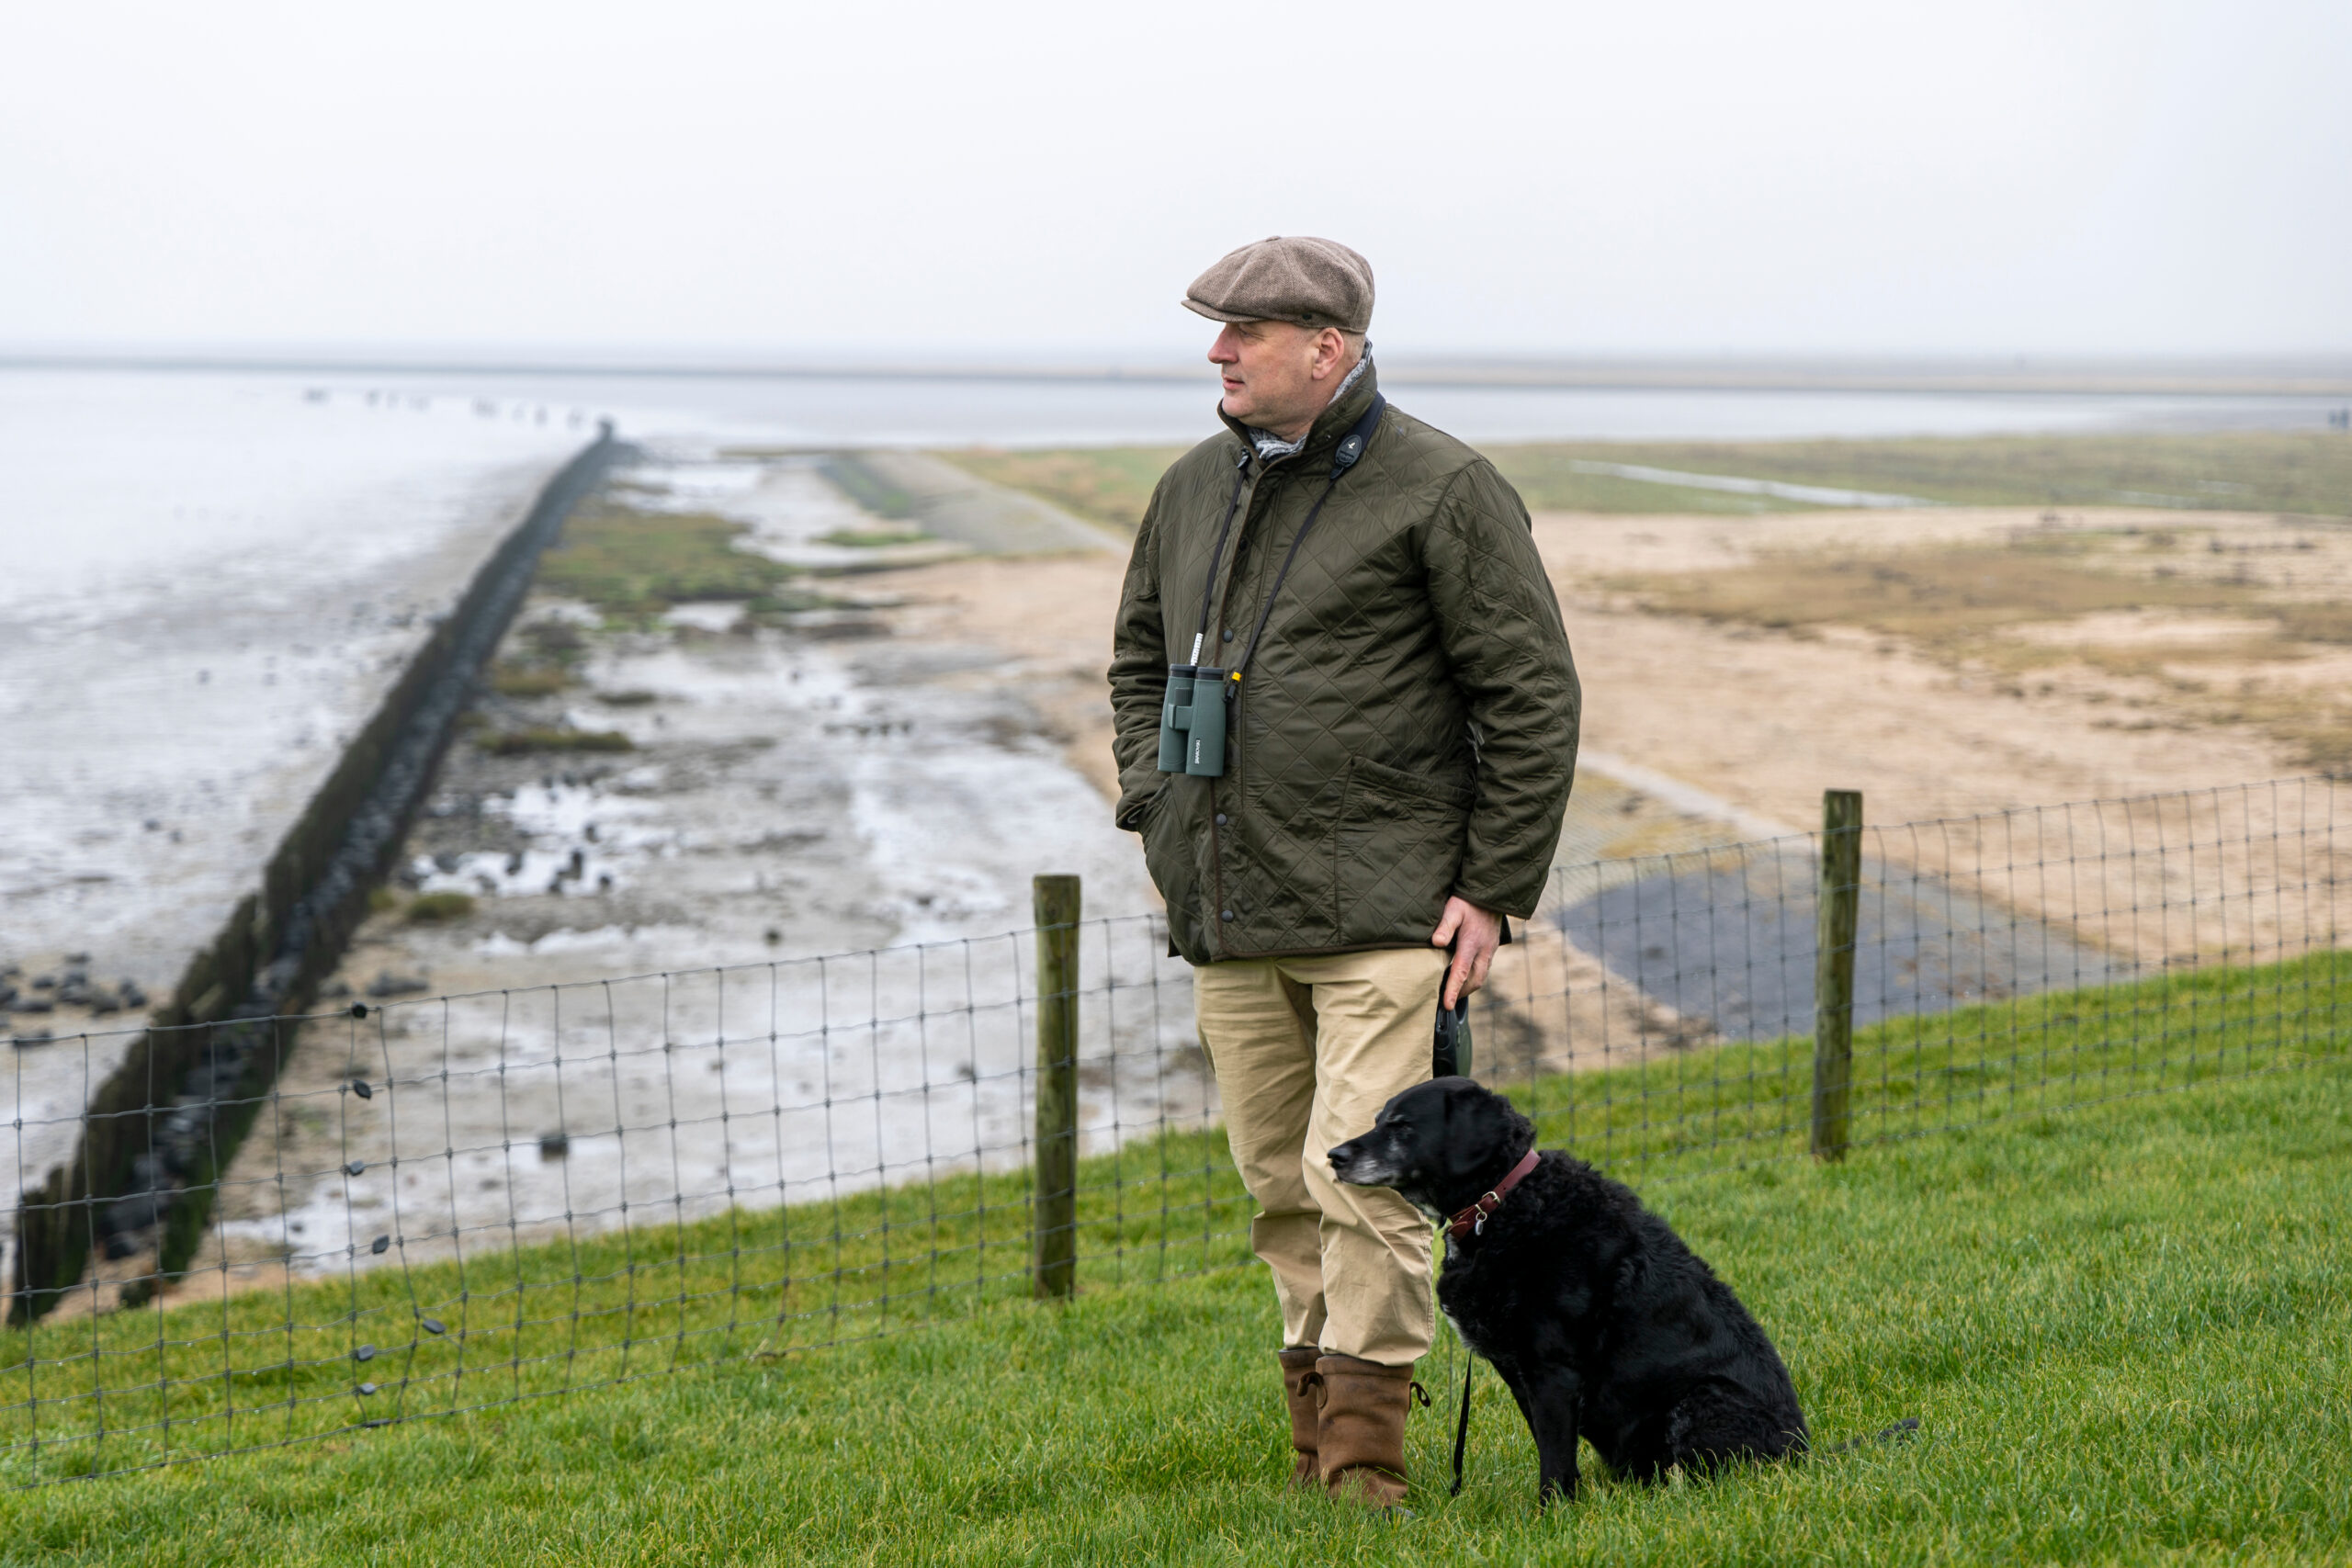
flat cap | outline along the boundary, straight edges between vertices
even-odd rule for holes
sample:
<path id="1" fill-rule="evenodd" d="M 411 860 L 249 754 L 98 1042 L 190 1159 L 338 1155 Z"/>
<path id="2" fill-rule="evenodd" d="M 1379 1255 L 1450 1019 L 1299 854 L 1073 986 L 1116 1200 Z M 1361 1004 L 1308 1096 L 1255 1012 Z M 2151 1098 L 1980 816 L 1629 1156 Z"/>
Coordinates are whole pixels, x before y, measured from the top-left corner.
<path id="1" fill-rule="evenodd" d="M 1275 236 L 1230 252 L 1192 283 L 1182 303 L 1199 315 L 1220 321 L 1280 320 L 1313 328 L 1332 327 L 1353 333 L 1368 332 L 1374 301 L 1374 270 L 1363 255 L 1344 245 L 1320 238 Z"/>

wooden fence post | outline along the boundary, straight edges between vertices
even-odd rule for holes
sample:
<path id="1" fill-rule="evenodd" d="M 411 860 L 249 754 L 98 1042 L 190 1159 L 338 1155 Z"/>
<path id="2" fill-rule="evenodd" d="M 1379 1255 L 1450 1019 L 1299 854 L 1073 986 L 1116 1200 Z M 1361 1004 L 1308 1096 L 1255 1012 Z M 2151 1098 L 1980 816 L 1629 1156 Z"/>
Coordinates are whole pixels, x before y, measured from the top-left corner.
<path id="1" fill-rule="evenodd" d="M 1037 970 L 1037 1074 L 1035 1098 L 1035 1189 L 1033 1230 L 1035 1294 L 1041 1299 L 1065 1299 L 1074 1294 L 1076 1250 L 1077 1082 L 1076 1065 L 1079 1018 L 1080 878 L 1075 875 L 1037 875 L 1033 886 Z"/>
<path id="2" fill-rule="evenodd" d="M 1817 906 L 1815 995 L 1816 1017 L 1811 1111 L 1811 1154 L 1820 1161 L 1842 1160 L 1848 1147 L 1855 958 L 1859 931 L 1862 798 L 1858 791 L 1826 790 Z"/>

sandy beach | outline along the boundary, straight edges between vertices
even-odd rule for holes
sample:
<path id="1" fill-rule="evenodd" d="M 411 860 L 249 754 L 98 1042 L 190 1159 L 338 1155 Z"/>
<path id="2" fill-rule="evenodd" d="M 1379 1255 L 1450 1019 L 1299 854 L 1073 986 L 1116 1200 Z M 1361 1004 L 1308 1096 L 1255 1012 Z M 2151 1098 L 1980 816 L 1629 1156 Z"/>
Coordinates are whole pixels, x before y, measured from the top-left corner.
<path id="1" fill-rule="evenodd" d="M 1815 825 L 1824 787 L 1860 788 L 1882 823 L 1959 817 L 2023 806 L 2242 784 L 2301 771 L 2291 748 L 2252 727 L 2200 720 L 2162 680 L 2116 677 L 2082 664 L 2053 671 L 2048 691 L 1951 667 L 1889 638 L 1841 628 L 1793 636 L 1643 612 L 1607 581 L 1625 574 L 1736 565 L 1769 551 L 1855 549 L 2001 538 L 2040 524 L 2039 509 L 2004 508 L 1724 517 L 1538 515 L 1535 535 L 1563 604 L 1585 692 L 1584 746 L 1688 782 L 1753 815 L 1800 829 Z M 874 577 L 874 587 L 902 594 L 935 634 L 982 640 L 1018 663 L 1064 729 L 1071 759 L 1107 789 L 1109 718 L 1101 680 L 1125 561 L 1106 557 L 932 568 Z M 2143 640 L 2188 617 L 2153 617 L 2082 628 L 2086 639 Z M 2352 653 L 2297 660 L 2290 678 L 2316 685 L 2352 680 Z M 2223 536 L 2277 534 L 2273 518 L 2212 513 L 2196 520 Z M 2177 513 L 2121 512 L 2095 518 L 2101 528 L 2177 526 Z M 2352 563 L 2352 539 L 2333 529 L 2331 563 Z M 2247 671 L 2227 665 L 2211 678 L 2223 682 Z"/>

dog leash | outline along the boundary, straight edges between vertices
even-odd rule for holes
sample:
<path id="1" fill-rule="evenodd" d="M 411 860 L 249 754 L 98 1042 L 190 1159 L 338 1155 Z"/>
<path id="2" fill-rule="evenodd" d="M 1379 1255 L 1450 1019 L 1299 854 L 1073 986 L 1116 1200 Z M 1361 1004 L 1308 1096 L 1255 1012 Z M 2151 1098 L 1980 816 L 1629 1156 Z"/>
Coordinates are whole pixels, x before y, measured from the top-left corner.
<path id="1" fill-rule="evenodd" d="M 1464 1375 L 1453 1456 L 1453 1479 L 1449 1496 L 1459 1497 L 1464 1483 L 1464 1468 L 1470 1412 L 1471 1389 L 1476 1357 L 1464 1343 L 1464 1347 L 1465 1360 Z"/>
<path id="2" fill-rule="evenodd" d="M 1485 1223 L 1520 1182 L 1540 1164 L 1540 1154 L 1531 1147 L 1495 1187 L 1452 1217 L 1446 1224 L 1447 1233 L 1457 1237 L 1466 1234 L 1482 1235 Z M 1465 1368 L 1453 1458 L 1453 1480 L 1449 1495 L 1458 1497 L 1462 1489 L 1471 1403 L 1471 1393 L 1476 1357 L 1464 1341 Z"/>

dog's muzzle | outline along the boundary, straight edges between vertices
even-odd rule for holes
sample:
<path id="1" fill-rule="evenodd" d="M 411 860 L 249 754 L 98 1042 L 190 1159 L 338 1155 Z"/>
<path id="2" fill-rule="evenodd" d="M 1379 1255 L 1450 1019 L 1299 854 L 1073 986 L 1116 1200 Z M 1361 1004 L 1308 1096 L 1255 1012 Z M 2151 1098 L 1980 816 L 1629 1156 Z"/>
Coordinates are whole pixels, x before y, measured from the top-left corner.
<path id="1" fill-rule="evenodd" d="M 1351 1140 L 1331 1149 L 1328 1156 L 1335 1179 L 1343 1184 L 1378 1187 L 1393 1185 L 1397 1174 L 1394 1166 L 1376 1157 L 1361 1140 Z"/>

